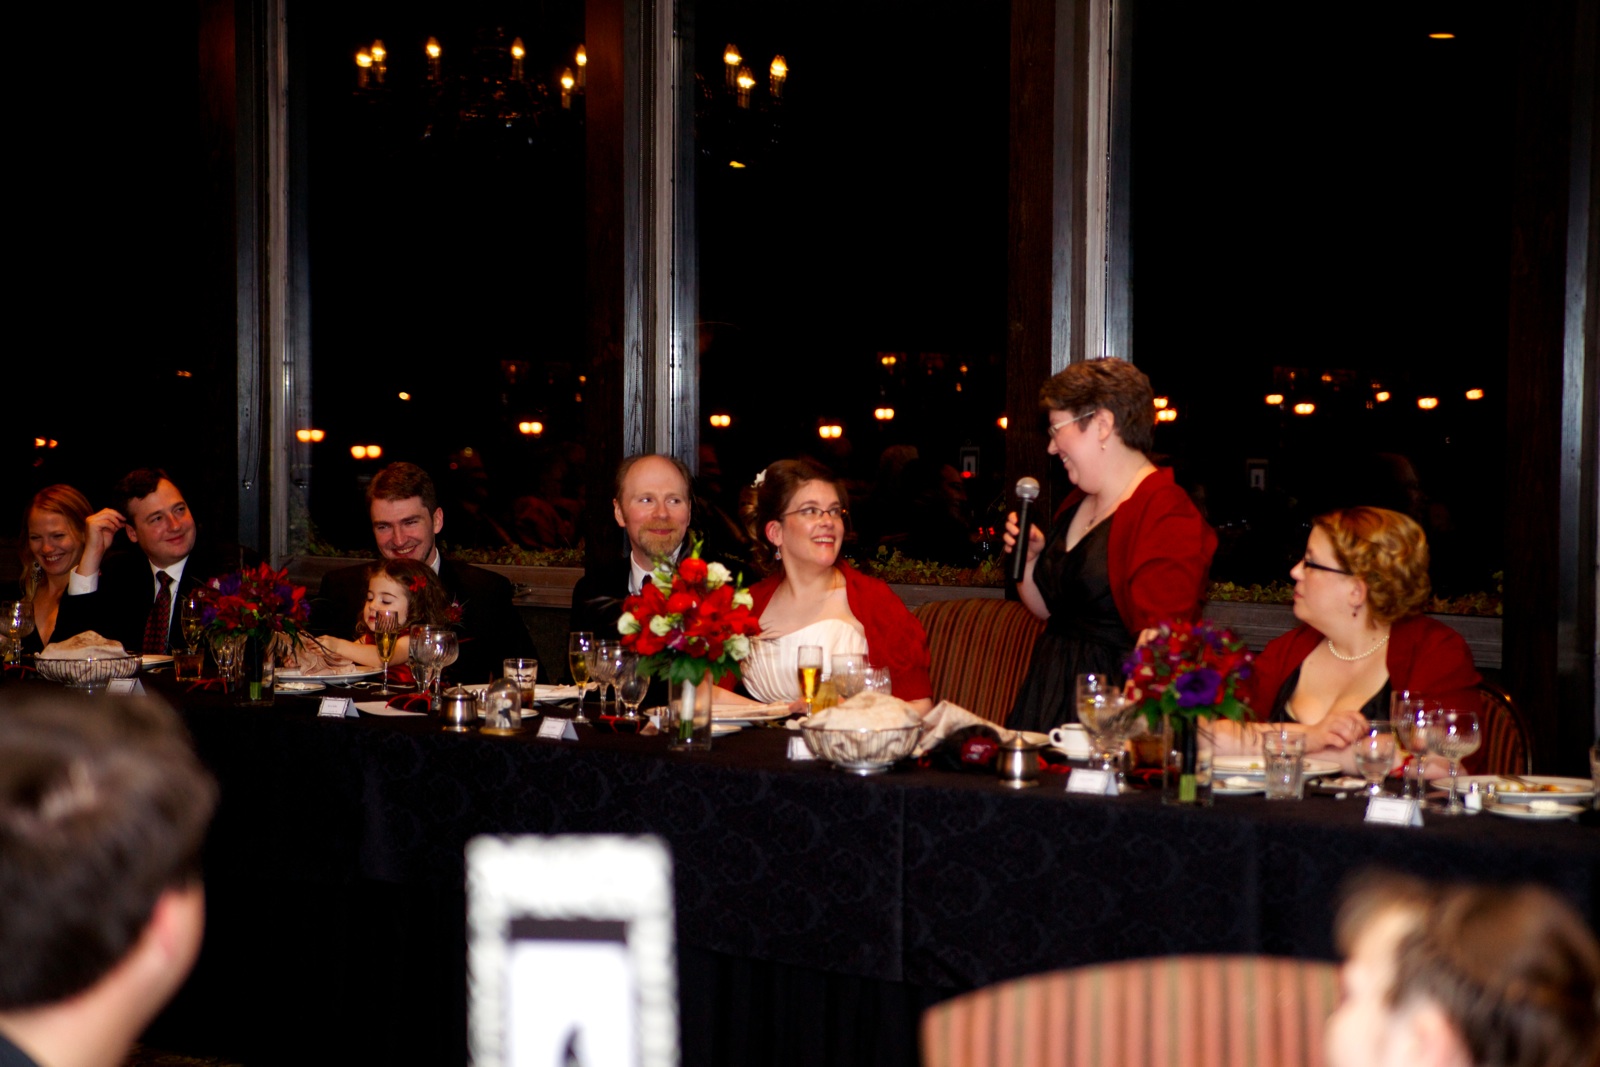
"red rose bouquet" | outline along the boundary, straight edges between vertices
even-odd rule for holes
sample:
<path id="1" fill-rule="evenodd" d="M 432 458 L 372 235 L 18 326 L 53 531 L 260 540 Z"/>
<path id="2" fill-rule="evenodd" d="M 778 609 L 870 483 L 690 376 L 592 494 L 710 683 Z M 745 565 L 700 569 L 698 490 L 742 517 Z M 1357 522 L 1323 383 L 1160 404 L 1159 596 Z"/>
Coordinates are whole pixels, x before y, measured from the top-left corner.
<path id="1" fill-rule="evenodd" d="M 1225 718 L 1238 722 L 1243 719 L 1249 709 L 1234 696 L 1239 683 L 1249 677 L 1253 656 L 1242 641 L 1229 630 L 1202 623 L 1176 622 L 1160 624 L 1156 636 L 1142 647 L 1136 648 L 1125 663 L 1129 700 L 1135 703 L 1153 729 L 1159 730 L 1163 716 L 1182 719 Z"/>
<path id="2" fill-rule="evenodd" d="M 289 583 L 286 569 L 277 572 L 265 563 L 211 580 L 211 591 L 203 617 L 206 630 L 214 634 L 242 634 L 268 644 L 280 633 L 292 638 L 298 635 L 310 618 L 310 604 L 305 598 L 306 588 Z"/>
<path id="3" fill-rule="evenodd" d="M 750 638 L 760 631 L 759 619 L 752 613 L 752 597 L 724 565 L 701 560 L 701 541 L 695 540 L 688 554 L 675 566 L 662 559 L 639 594 L 625 599 L 618 627 L 623 647 L 640 655 L 639 672 L 648 677 L 663 677 L 674 683 L 700 684 L 708 673 L 713 681 L 739 672 L 739 664 L 750 652 Z"/>

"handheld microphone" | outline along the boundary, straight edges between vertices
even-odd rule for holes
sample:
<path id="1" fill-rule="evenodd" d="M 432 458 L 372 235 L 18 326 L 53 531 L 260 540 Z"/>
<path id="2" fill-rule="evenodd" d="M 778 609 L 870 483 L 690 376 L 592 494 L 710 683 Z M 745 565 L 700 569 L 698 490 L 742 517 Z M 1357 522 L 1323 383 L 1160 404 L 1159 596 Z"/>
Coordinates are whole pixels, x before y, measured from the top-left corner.
<path id="1" fill-rule="evenodd" d="M 1021 502 L 1018 511 L 1018 520 L 1019 532 L 1016 544 L 1013 548 L 1013 556 L 1011 566 L 1011 580 L 1018 583 L 1022 578 L 1025 566 L 1030 537 L 1028 521 L 1029 504 L 1039 496 L 1040 486 L 1036 479 L 1029 477 L 1023 477 L 1015 485 L 1015 495 Z"/>

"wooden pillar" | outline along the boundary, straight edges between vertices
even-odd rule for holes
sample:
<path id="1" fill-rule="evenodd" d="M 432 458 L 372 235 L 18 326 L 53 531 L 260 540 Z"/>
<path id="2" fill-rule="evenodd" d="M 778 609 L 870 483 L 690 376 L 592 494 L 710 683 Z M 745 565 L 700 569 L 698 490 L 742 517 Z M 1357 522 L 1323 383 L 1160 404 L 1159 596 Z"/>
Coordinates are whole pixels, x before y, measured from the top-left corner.
<path id="1" fill-rule="evenodd" d="M 1585 751 L 1595 736 L 1597 398 L 1596 283 L 1596 13 L 1593 5 L 1564 0 L 1517 8 L 1510 299 L 1507 394 L 1509 483 L 1506 488 L 1507 562 L 1504 577 L 1504 671 L 1508 687 L 1531 714 L 1539 770 L 1586 773 Z M 1492 492 L 1478 521 L 1497 521 Z"/>

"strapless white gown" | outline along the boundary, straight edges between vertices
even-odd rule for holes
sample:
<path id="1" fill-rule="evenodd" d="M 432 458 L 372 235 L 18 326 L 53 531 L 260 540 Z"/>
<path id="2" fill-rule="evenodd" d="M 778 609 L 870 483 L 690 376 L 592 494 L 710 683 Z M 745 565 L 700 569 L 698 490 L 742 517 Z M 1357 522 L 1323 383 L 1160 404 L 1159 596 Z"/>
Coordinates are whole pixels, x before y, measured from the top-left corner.
<path id="1" fill-rule="evenodd" d="M 768 703 L 783 701 L 790 702 L 801 699 L 798 675 L 798 648 L 805 645 L 817 645 L 823 648 L 823 675 L 832 675 L 831 660 L 835 654 L 866 654 L 867 644 L 863 631 L 851 622 L 837 618 L 825 618 L 787 634 L 759 638 L 754 643 L 750 654 L 743 663 L 741 672 L 745 687 L 754 699 Z"/>

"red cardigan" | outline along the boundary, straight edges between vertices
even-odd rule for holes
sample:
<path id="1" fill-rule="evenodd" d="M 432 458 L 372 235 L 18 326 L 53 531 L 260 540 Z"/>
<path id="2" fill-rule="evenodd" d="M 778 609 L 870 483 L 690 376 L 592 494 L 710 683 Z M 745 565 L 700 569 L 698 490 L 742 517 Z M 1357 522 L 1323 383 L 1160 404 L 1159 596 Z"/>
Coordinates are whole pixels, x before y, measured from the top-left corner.
<path id="1" fill-rule="evenodd" d="M 1195 621 L 1201 614 L 1210 564 L 1217 546 L 1217 537 L 1184 490 L 1176 484 L 1171 469 L 1162 467 L 1146 477 L 1112 515 L 1108 549 L 1108 569 L 1113 599 L 1123 621 L 1131 635 L 1169 620 Z M 1062 506 L 1061 512 L 1080 501 L 1086 494 L 1075 489 Z"/>
<path id="2" fill-rule="evenodd" d="M 868 646 L 868 664 L 890 670 L 893 695 L 906 702 L 934 696 L 929 673 L 930 659 L 926 634 L 921 624 L 885 582 L 862 574 L 841 559 L 835 566 L 845 578 L 847 601 L 851 613 L 863 625 Z M 770 576 L 751 587 L 754 614 L 759 618 L 784 578 L 780 572 Z"/>
<path id="3" fill-rule="evenodd" d="M 1473 689 L 1481 681 L 1467 644 L 1455 629 L 1425 616 L 1408 616 L 1393 623 L 1385 657 L 1392 689 L 1413 689 L 1432 697 L 1447 697 Z M 1272 640 L 1254 662 L 1252 677 L 1246 682 L 1243 699 L 1263 721 L 1270 714 L 1277 694 L 1288 677 L 1326 636 L 1304 623 L 1295 629 Z"/>

